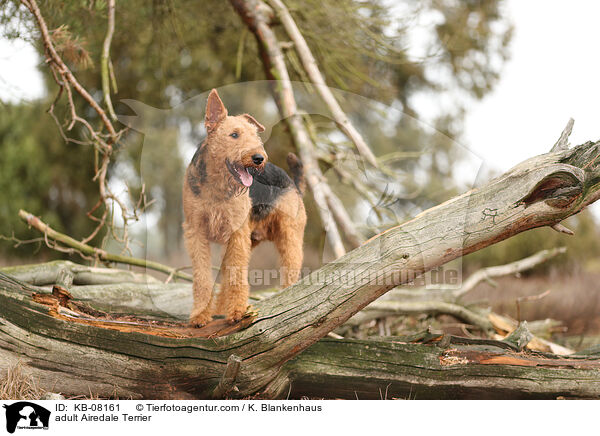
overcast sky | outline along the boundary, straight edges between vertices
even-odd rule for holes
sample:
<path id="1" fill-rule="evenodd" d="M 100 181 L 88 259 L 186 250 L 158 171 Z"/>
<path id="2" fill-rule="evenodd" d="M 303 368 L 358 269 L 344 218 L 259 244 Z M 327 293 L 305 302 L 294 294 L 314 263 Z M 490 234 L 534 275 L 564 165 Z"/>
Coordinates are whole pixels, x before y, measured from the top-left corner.
<path id="1" fill-rule="evenodd" d="M 44 93 L 42 78 L 37 68 L 39 61 L 37 54 L 34 49 L 30 44 L 20 40 L 14 41 L 9 41 L 0 37 L 0 99 L 4 101 L 11 101 L 28 100 L 40 97 Z"/>
<path id="2" fill-rule="evenodd" d="M 600 2 L 585 0 L 508 0 L 508 11 L 515 25 L 515 33 L 511 48 L 512 57 L 505 66 L 499 83 L 493 92 L 470 107 L 466 121 L 463 143 L 481 157 L 488 166 L 504 170 L 531 156 L 549 151 L 570 117 L 575 118 L 575 127 L 571 139 L 572 145 L 600 138 L 599 105 L 600 89 L 597 27 L 600 14 Z M 38 61 L 32 48 L 24 43 L 13 44 L 0 40 L 0 98 L 12 100 L 22 98 L 29 99 L 38 97 L 43 89 L 40 76 L 35 67 Z"/>
<path id="3" fill-rule="evenodd" d="M 570 117 L 575 118 L 575 126 L 570 139 L 573 145 L 600 138 L 599 99 L 600 95 L 599 40 L 597 33 L 600 10 L 600 2 L 584 0 L 510 0 L 508 10 L 515 25 L 515 33 L 511 51 L 512 55 L 495 90 L 470 108 L 466 123 L 465 140 L 467 145 L 495 167 L 504 170 L 531 156 L 549 151 Z"/>

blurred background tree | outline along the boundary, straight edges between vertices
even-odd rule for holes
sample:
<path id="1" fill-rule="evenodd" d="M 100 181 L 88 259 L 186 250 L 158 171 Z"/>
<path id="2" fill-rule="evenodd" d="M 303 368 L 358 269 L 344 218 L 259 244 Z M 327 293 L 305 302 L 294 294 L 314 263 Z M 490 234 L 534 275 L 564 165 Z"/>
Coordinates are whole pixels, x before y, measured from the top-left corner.
<path id="1" fill-rule="evenodd" d="M 390 168 L 408 175 L 386 198 L 373 199 L 394 212 L 374 215 L 362 230 L 366 237 L 466 189 L 470 184 L 456 173 L 457 164 L 464 156 L 464 149 L 458 145 L 464 114 L 472 100 L 484 97 L 498 80 L 507 57 L 513 27 L 503 11 L 503 0 L 401 2 L 342 0 L 288 0 L 287 5 L 314 54 L 329 85 L 381 102 L 394 110 L 394 116 L 378 117 L 376 108 L 346 107 L 376 155 L 389 160 Z M 131 113 L 128 107 L 117 102 L 122 99 L 134 99 L 159 108 L 170 108 L 214 87 L 266 78 L 255 42 L 229 3 L 212 0 L 200 4 L 187 0 L 117 1 L 116 28 L 111 47 L 111 58 L 118 91 L 113 94 L 116 113 Z M 16 216 L 20 207 L 39 215 L 59 230 L 81 239 L 95 226 L 85 215 L 99 198 L 91 179 L 93 175 L 93 151 L 63 142 L 51 118 L 43 113 L 58 89 L 44 64 L 39 68 L 46 77 L 47 97 L 35 102 L 0 106 L 0 200 L 4 206 L 0 215 L 2 233 L 26 239 L 30 234 Z M 100 102 L 102 93 L 99 59 L 106 30 L 107 2 L 100 0 L 70 2 L 47 0 L 39 3 L 60 53 L 84 87 Z M 144 156 L 157 171 L 143 175 L 147 191 L 156 202 L 149 212 L 153 217 L 153 257 L 173 261 L 182 250 L 180 182 L 186 163 L 186 154 L 166 145 L 163 152 L 150 152 Z M 109 171 L 113 183 L 138 193 L 141 188 L 140 159 L 143 136 L 131 133 Z M 43 51 L 29 13 L 16 0 L 0 0 L 0 24 L 3 37 L 31 39 L 42 55 Z M 155 127 L 160 136 L 153 138 L 166 144 L 202 141 L 202 124 L 183 115 Z M 312 117 L 324 172 L 331 166 L 326 157 L 333 151 L 332 143 L 343 150 L 345 138 L 334 137 L 335 125 L 328 119 Z M 526 241 L 531 250 L 491 248 L 475 260 L 480 263 L 509 261 L 551 244 L 551 238 Z M 267 146 L 272 161 L 285 167 L 284 156 L 293 146 L 285 128 L 275 128 Z M 306 79 L 294 50 L 284 47 L 293 81 Z M 308 249 L 318 250 L 324 239 L 319 225 L 308 225 L 306 240 Z M 587 240 L 596 227 L 590 215 L 574 225 L 580 230 L 572 241 Z M 343 202 L 363 220 L 366 204 L 344 190 Z M 418 100 L 425 95 L 440 101 L 433 112 L 421 109 Z M 239 96 L 240 102 L 227 102 L 231 112 L 257 97 L 250 93 Z M 320 222 L 309 200 L 308 209 L 310 222 Z M 0 249 L 15 255 L 9 243 L 3 243 Z M 31 247 L 21 249 L 18 254 L 31 257 Z M 282 28 L 275 27 L 282 41 L 288 40 Z M 87 111 L 85 115 L 93 122 L 97 114 Z M 98 235 L 91 243 L 99 244 L 103 235 Z M 425 119 L 429 125 L 414 120 Z"/>
<path id="2" fill-rule="evenodd" d="M 91 181 L 93 174 L 93 150 L 70 145 L 65 145 L 53 121 L 46 112 L 47 104 L 43 102 L 35 102 L 31 104 L 1 104 L 0 109 L 0 190 L 0 227 L 2 235 L 28 241 L 32 236 L 32 232 L 18 218 L 18 211 L 22 208 L 44 217 L 50 225 L 67 234 L 83 235 L 90 232 L 95 225 L 84 213 L 94 205 L 98 195 L 97 188 Z M 42 258 L 55 257 L 61 254 L 47 249 L 40 250 L 38 245 L 21 245 L 14 249 L 14 241 L 1 241 L 0 250 L 15 257 L 31 257 L 33 252 Z"/>

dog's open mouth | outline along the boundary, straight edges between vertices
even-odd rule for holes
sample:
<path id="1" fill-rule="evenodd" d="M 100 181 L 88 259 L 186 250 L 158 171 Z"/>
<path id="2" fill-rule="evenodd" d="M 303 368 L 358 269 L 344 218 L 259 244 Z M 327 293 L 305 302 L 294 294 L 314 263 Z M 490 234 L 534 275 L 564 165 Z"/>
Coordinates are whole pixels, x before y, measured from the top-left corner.
<path id="1" fill-rule="evenodd" d="M 253 167 L 244 167 L 243 165 L 236 163 L 232 163 L 226 160 L 226 165 L 228 169 L 237 181 L 246 187 L 250 187 L 253 182 L 253 175 L 250 173 L 255 173 L 256 169 Z"/>

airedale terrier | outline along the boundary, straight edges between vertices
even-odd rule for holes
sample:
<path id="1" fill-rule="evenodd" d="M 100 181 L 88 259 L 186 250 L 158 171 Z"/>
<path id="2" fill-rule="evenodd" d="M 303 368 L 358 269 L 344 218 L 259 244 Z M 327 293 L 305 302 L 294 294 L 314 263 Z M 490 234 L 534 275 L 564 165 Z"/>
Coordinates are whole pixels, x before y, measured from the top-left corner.
<path id="1" fill-rule="evenodd" d="M 250 115 L 229 116 L 215 89 L 208 96 L 205 119 L 207 137 L 197 150 L 187 170 L 183 187 L 184 229 L 185 244 L 192 261 L 194 305 L 190 317 L 190 324 L 201 326 L 210 322 L 214 313 L 225 315 L 229 322 L 239 321 L 246 311 L 249 290 L 248 267 L 251 249 L 264 240 L 273 240 L 280 256 L 282 286 L 286 287 L 294 283 L 299 277 L 303 256 L 303 235 L 306 222 L 306 214 L 302 198 L 305 187 L 302 164 L 292 152 L 288 156 L 288 164 L 294 180 L 289 177 L 284 170 L 270 163 L 258 133 L 264 131 L 264 127 Z M 221 270 L 221 290 L 216 302 L 216 313 L 213 307 L 210 241 L 226 245 Z"/>

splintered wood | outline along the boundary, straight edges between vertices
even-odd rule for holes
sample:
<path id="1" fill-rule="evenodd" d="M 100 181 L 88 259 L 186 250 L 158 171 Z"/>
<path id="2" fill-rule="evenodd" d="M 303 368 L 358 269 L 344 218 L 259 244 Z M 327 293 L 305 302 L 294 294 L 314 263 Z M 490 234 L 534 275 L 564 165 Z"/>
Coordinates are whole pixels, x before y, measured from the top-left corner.
<path id="1" fill-rule="evenodd" d="M 217 319 L 200 328 L 190 327 L 187 323 L 137 317 L 138 316 L 110 314 L 93 308 L 85 303 L 74 300 L 70 293 L 62 287 L 55 285 L 51 293 L 32 293 L 32 300 L 40 304 L 47 306 L 49 315 L 65 321 L 125 332 L 139 333 L 176 338 L 211 338 L 228 335 L 248 327 L 256 317 L 256 313 L 248 313 L 238 322 L 230 325 L 225 319 Z"/>

